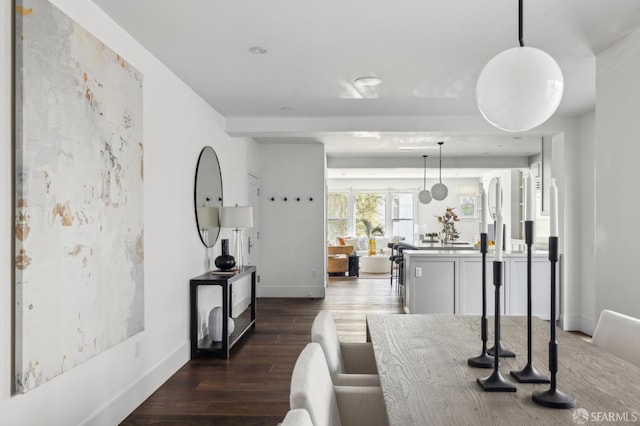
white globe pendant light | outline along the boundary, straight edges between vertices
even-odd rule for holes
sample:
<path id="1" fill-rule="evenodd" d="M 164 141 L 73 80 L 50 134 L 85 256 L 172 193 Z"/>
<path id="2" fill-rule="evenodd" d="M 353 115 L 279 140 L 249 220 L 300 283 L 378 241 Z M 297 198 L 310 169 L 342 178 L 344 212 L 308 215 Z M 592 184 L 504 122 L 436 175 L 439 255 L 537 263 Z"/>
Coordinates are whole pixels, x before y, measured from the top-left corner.
<path id="1" fill-rule="evenodd" d="M 522 0 L 519 0 L 519 38 L 520 46 L 505 50 L 490 60 L 480 73 L 476 88 L 476 101 L 481 113 L 487 121 L 499 129 L 516 132 L 527 131 L 540 125 L 550 118 L 559 106 L 563 95 L 564 83 L 561 69 L 552 57 L 539 49 L 524 46 L 522 39 Z"/>
<path id="2" fill-rule="evenodd" d="M 448 194 L 448 190 L 447 186 L 442 183 L 441 176 L 441 172 L 442 164 L 441 155 L 442 145 L 445 143 L 441 141 L 438 144 L 440 148 L 440 153 L 439 157 L 440 161 L 439 168 L 439 182 L 433 185 L 431 189 L 431 194 L 433 198 L 438 201 L 442 201 L 446 198 Z"/>
<path id="3" fill-rule="evenodd" d="M 424 186 L 423 187 L 424 189 L 418 193 L 418 198 L 421 204 L 428 204 L 432 201 L 432 196 L 429 190 L 426 189 L 426 160 L 428 156 L 427 155 L 423 155 L 424 163 L 424 178 L 423 182 Z"/>

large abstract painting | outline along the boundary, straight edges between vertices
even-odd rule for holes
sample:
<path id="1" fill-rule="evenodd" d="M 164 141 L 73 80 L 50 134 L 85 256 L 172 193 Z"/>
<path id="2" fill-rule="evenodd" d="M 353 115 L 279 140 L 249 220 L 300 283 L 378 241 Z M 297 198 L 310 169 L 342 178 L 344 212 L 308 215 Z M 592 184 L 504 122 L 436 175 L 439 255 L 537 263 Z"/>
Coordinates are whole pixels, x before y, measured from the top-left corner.
<path id="1" fill-rule="evenodd" d="M 46 0 L 16 0 L 16 97 L 15 114 L 16 152 L 15 293 L 16 297 L 15 370 L 15 391 L 21 394 L 32 389 L 144 329 L 143 184 L 142 92 L 143 77 L 135 68 Z"/>

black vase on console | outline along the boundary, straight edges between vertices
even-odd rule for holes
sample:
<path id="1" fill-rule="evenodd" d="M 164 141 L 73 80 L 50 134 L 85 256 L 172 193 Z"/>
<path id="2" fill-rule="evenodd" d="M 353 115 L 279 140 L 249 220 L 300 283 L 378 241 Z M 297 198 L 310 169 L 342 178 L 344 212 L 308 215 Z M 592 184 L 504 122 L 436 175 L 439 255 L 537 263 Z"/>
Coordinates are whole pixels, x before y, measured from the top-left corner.
<path id="1" fill-rule="evenodd" d="M 235 258 L 229 254 L 229 239 L 222 239 L 221 242 L 222 250 L 222 254 L 216 258 L 214 262 L 216 267 L 222 270 L 229 270 L 233 268 L 236 264 Z"/>

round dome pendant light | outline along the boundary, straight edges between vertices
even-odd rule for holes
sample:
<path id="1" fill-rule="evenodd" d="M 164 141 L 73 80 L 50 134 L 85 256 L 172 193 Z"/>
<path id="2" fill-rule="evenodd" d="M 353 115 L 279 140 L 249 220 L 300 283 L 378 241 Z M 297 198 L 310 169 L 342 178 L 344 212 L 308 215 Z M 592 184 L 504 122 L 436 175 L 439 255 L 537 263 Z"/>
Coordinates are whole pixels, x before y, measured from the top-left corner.
<path id="1" fill-rule="evenodd" d="M 523 0 L 519 0 L 519 47 L 505 50 L 490 60 L 480 73 L 476 88 L 476 101 L 481 113 L 488 122 L 501 130 L 517 132 L 526 131 L 539 126 L 551 117 L 559 106 L 563 95 L 564 85 L 562 71 L 554 59 L 546 53 L 536 48 L 524 47 L 523 38 Z"/>
<path id="2" fill-rule="evenodd" d="M 441 141 L 438 144 L 440 148 L 440 152 L 439 159 L 440 157 L 439 174 L 439 182 L 433 185 L 431 192 L 433 199 L 440 201 L 444 200 L 448 194 L 448 190 L 447 186 L 442 183 L 441 176 L 441 170 L 442 166 L 441 153 L 442 145 L 445 143 Z"/>
<path id="3" fill-rule="evenodd" d="M 427 155 L 423 155 L 424 161 L 424 178 L 423 182 L 424 186 L 423 185 L 424 189 L 418 193 L 418 198 L 421 204 L 428 204 L 432 201 L 432 196 L 429 190 L 426 189 L 426 160 L 428 156 Z"/>

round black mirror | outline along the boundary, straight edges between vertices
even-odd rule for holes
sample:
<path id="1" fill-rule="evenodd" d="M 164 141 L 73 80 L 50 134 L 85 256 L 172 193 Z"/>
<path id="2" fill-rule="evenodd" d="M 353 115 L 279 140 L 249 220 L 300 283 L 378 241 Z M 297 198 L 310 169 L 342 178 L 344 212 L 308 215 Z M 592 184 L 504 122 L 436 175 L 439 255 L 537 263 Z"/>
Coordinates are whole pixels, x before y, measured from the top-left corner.
<path id="1" fill-rule="evenodd" d="M 199 236 L 203 244 L 209 248 L 214 246 L 218 238 L 220 232 L 219 217 L 219 209 L 222 205 L 223 195 L 221 171 L 218 158 L 213 148 L 209 146 L 205 146 L 202 150 L 199 156 L 196 169 L 194 189 L 194 202 L 196 222 Z"/>

